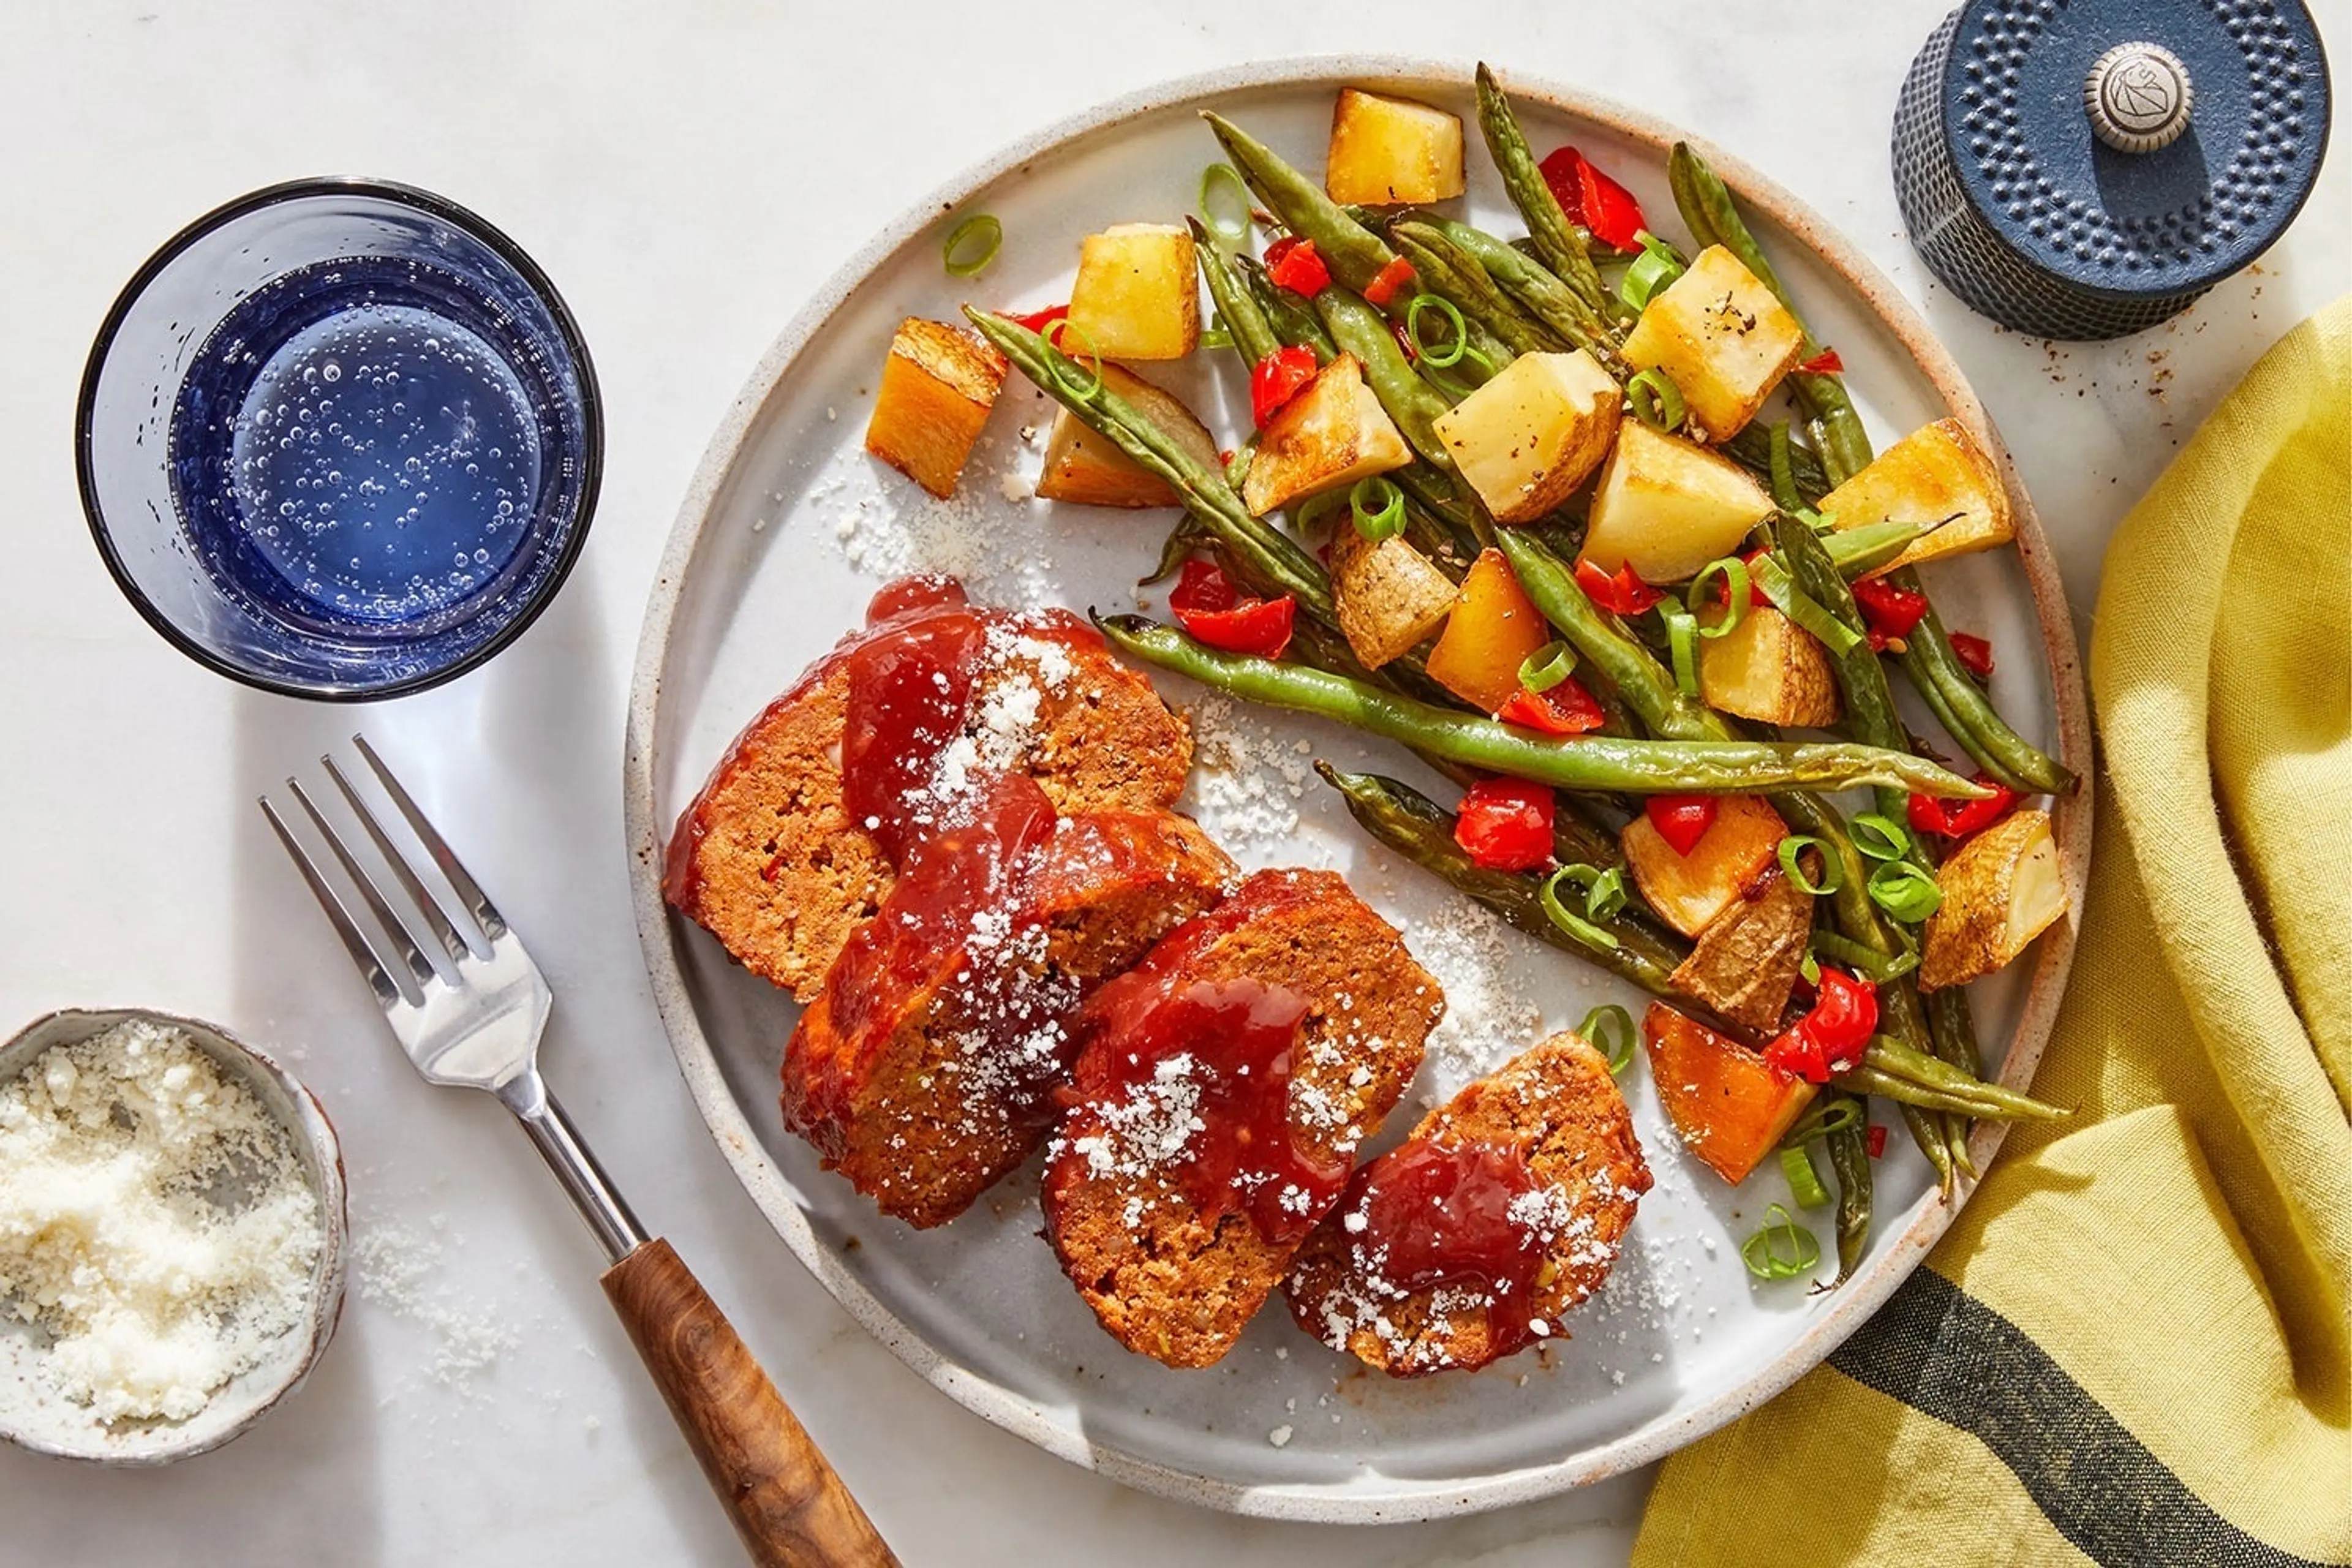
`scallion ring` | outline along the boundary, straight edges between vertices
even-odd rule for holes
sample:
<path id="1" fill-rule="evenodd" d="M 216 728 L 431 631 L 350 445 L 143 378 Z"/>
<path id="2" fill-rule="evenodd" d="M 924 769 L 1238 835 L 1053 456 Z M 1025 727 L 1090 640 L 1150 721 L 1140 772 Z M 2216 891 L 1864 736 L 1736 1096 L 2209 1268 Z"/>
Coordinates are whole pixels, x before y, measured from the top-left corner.
<path id="1" fill-rule="evenodd" d="M 1911 841 L 1908 831 L 1890 818 L 1875 812 L 1858 815 L 1852 822 L 1852 836 L 1859 852 L 1872 860 L 1889 861 L 1903 858 L 1910 850 Z"/>
<path id="2" fill-rule="evenodd" d="M 1636 1043 L 1635 1024 L 1630 1013 L 1623 1005 L 1612 1004 L 1591 1009 L 1575 1032 L 1605 1056 L 1612 1076 L 1622 1074 L 1633 1060 Z"/>
<path id="3" fill-rule="evenodd" d="M 1817 602 L 1800 591 L 1787 570 L 1771 552 L 1758 554 L 1750 568 L 1755 584 L 1762 590 L 1773 605 L 1802 629 L 1826 645 L 1832 653 L 1842 658 L 1862 645 L 1863 637 Z"/>
<path id="4" fill-rule="evenodd" d="M 1442 296 L 1424 292 L 1414 295 L 1407 309 L 1405 328 L 1420 363 L 1436 369 L 1449 368 L 1460 362 L 1469 348 L 1465 323 L 1459 309 Z M 1421 327 L 1424 312 L 1433 310 L 1444 318 L 1452 336 L 1442 348 L 1432 348 Z"/>
<path id="5" fill-rule="evenodd" d="M 1636 314 L 1644 310 L 1655 293 L 1683 275 L 1684 268 L 1668 245 L 1644 230 L 1638 237 L 1643 248 L 1627 269 L 1619 285 L 1619 299 Z"/>
<path id="6" fill-rule="evenodd" d="M 1696 639 L 1699 630 L 1696 617 L 1682 604 L 1668 595 L 1658 602 L 1657 611 L 1667 634 L 1673 670 L 1677 689 L 1685 697 L 1696 697 L 1699 692 L 1696 665 Z"/>
<path id="7" fill-rule="evenodd" d="M 1776 504 L 1782 512 L 1793 515 L 1803 508 L 1802 499 L 1795 482 L 1789 424 L 1785 420 L 1773 423 L 1769 429 L 1769 470 L 1770 489 Z"/>
<path id="8" fill-rule="evenodd" d="M 1839 1132 L 1860 1130 L 1867 1119 L 1859 1100 L 1841 1095 L 1826 1104 L 1817 1100 L 1783 1134 L 1779 1146 L 1783 1149 L 1798 1147 Z"/>
<path id="9" fill-rule="evenodd" d="M 1589 889 L 1601 874 L 1598 868 L 1583 863 L 1561 868 L 1543 882 L 1538 898 L 1547 916 L 1562 931 L 1586 944 L 1612 950 L 1620 945 L 1617 937 L 1583 916 L 1568 910 L 1558 893 L 1563 880 Z M 1592 901 L 1590 892 L 1587 900 L 1589 909 Z"/>
<path id="10" fill-rule="evenodd" d="M 1231 333 L 1221 323 L 1204 329 L 1200 332 L 1196 346 L 1205 349 L 1232 348 L 1234 342 Z"/>
<path id="11" fill-rule="evenodd" d="M 1808 1146 L 1802 1143 L 1780 1151 L 1780 1164 L 1791 1190 L 1792 1195 L 1801 1208 L 1810 1210 L 1826 1207 L 1831 1199 L 1812 1163 Z"/>
<path id="12" fill-rule="evenodd" d="M 1942 890 L 1935 877 L 1912 861 L 1898 858 L 1883 864 L 1873 872 L 1867 883 L 1868 895 L 1878 907 L 1897 921 L 1916 925 L 1935 913 L 1943 900 Z"/>
<path id="13" fill-rule="evenodd" d="M 1402 489 L 1384 475 L 1371 475 L 1357 481 L 1349 493 L 1349 502 L 1357 533 L 1367 542 L 1377 543 L 1401 533 L 1407 523 Z"/>
<path id="14" fill-rule="evenodd" d="M 1554 639 L 1524 659 L 1517 673 L 1520 685 L 1529 691 L 1539 693 L 1549 690 L 1565 681 L 1573 672 L 1576 661 L 1573 650 L 1563 640 Z"/>
<path id="15" fill-rule="evenodd" d="M 1334 513 L 1348 507 L 1351 498 L 1349 491 L 1334 489 L 1318 492 L 1301 503 L 1292 518 L 1300 532 L 1307 533 Z"/>
<path id="16" fill-rule="evenodd" d="M 1816 985 L 1820 984 L 1821 973 L 1819 963 L 1813 952 L 1809 950 L 1801 957 L 1800 973 L 1807 984 Z"/>
<path id="17" fill-rule="evenodd" d="M 1821 1258 L 1819 1244 L 1810 1230 L 1799 1226 L 1786 1205 L 1775 1203 L 1766 1210 L 1766 1226 L 1742 1244 L 1741 1256 L 1749 1272 L 1761 1279 L 1777 1280 L 1790 1279 L 1812 1270 Z"/>
<path id="18" fill-rule="evenodd" d="M 1659 431 L 1671 433 L 1681 428 L 1687 413 L 1685 402 L 1676 384 L 1660 370 L 1654 367 L 1640 372 L 1626 384 L 1625 395 L 1633 413 L 1643 423 Z"/>
<path id="19" fill-rule="evenodd" d="M 1825 896 L 1836 892 L 1842 885 L 1843 871 L 1837 858 L 1832 855 L 1823 840 L 1814 836 L 1791 834 L 1783 837 L 1779 845 L 1778 858 L 1782 870 L 1795 887 L 1808 895 Z M 1805 875 L 1800 860 L 1801 852 L 1809 847 L 1820 851 L 1824 871 L 1823 880 L 1817 885 Z"/>
<path id="20" fill-rule="evenodd" d="M 1087 333 L 1066 318 L 1049 325 L 1045 335 L 1048 347 L 1055 351 L 1055 358 L 1048 363 L 1057 386 L 1078 403 L 1092 403 L 1103 388 L 1102 359 Z M 1082 354 L 1072 354 L 1060 341 L 1073 337 L 1078 340 L 1088 375 L 1083 383 L 1072 379 L 1069 369 L 1080 363 Z"/>
<path id="21" fill-rule="evenodd" d="M 946 272 L 954 277 L 972 277 L 985 269 L 997 255 L 1003 241 L 1003 225 L 994 216 L 977 213 L 966 217 L 950 231 L 943 245 L 943 261 Z"/>
<path id="22" fill-rule="evenodd" d="M 1874 984 L 1885 984 L 1916 970 L 1920 955 L 1910 948 L 1890 956 L 1828 930 L 1814 931 L 1805 961 L 1812 965 L 1813 973 L 1808 975 L 1809 982 L 1818 984 L 1818 959 L 1826 958 L 1843 965 Z"/>
<path id="23" fill-rule="evenodd" d="M 1708 584 L 1719 576 L 1722 582 L 1727 607 L 1721 618 L 1711 624 L 1702 624 L 1697 635 L 1706 638 L 1718 638 L 1730 633 L 1741 624 L 1750 605 L 1752 584 L 1745 561 L 1736 556 L 1725 556 L 1710 563 L 1693 578 L 1685 597 L 1686 607 L 1696 617 L 1706 613 Z"/>
<path id="24" fill-rule="evenodd" d="M 1199 206 L 1204 225 L 1226 252 L 1237 251 L 1248 239 L 1253 197 L 1241 175 L 1230 164 L 1219 162 L 1205 168 L 1199 189 Z M 1219 194 L 1229 190 L 1231 194 L 1223 216 L 1220 213 Z"/>

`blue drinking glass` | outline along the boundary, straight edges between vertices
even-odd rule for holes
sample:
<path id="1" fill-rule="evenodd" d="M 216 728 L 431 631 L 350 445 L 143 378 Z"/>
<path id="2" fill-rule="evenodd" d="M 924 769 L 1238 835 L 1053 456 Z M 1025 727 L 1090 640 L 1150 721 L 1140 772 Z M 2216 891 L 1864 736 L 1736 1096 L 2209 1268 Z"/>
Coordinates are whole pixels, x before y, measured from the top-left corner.
<path id="1" fill-rule="evenodd" d="M 379 700 L 421 689 L 470 670 L 520 636 L 561 587 L 584 542 L 602 471 L 602 414 L 592 363 L 573 320 L 548 279 L 511 239 L 467 209 L 424 191 L 380 180 L 313 179 L 268 187 L 220 207 L 173 237 L 131 280 L 103 322 L 82 382 L 76 425 L 79 486 L 100 555 L 131 603 L 173 644 L 210 668 L 264 689 L 331 700 Z"/>

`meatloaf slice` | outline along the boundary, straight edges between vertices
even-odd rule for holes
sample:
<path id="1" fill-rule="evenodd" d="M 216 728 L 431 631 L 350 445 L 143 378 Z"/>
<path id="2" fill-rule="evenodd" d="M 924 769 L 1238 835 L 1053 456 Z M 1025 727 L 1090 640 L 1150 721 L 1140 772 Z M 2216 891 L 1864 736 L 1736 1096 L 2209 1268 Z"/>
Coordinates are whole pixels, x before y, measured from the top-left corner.
<path id="1" fill-rule="evenodd" d="M 879 846 L 845 810 L 841 757 L 850 674 L 837 649 L 762 712 L 739 737 L 680 820 L 669 847 L 665 889 L 671 904 L 711 931 L 737 962 L 807 1003 L 852 931 L 875 914 L 893 886 L 894 868 Z M 1181 795 L 1192 752 L 1189 730 L 1143 678 L 1098 645 L 1024 636 L 1010 616 L 989 636 L 988 660 L 956 760 L 1026 771 L 1063 813 L 1165 808 Z"/>
<path id="2" fill-rule="evenodd" d="M 1205 1367 L 1223 1356 L 1280 1280 L 1299 1241 L 1341 1190 L 1359 1142 L 1374 1133 L 1416 1073 L 1425 1037 L 1444 1011 L 1440 985 L 1411 958 L 1398 934 L 1328 871 L 1265 871 L 1251 876 L 1222 906 L 1169 933 L 1136 969 L 1097 991 L 1074 1026 L 1080 1051 L 1042 1186 L 1046 1234 L 1067 1274 L 1109 1333 L 1128 1348 L 1177 1367 Z M 1270 1023 L 1280 1034 L 1255 1058 L 1232 1054 L 1222 1019 Z M 1215 1010 L 1190 1035 L 1165 1026 L 1178 1004 Z M 1279 1101 L 1251 1083 L 1271 1085 L 1286 1070 Z"/>
<path id="3" fill-rule="evenodd" d="M 906 929 L 885 900 L 882 916 L 856 931 L 787 1044 L 781 1096 L 785 1121 L 884 1211 L 921 1228 L 944 1224 L 1029 1156 L 1053 1123 L 1052 1090 L 1067 1074 L 1067 1017 L 1096 983 L 1131 965 L 1163 932 L 1215 904 L 1237 874 L 1232 862 L 1189 817 L 1160 811 L 1089 813 L 1062 819 L 1009 896 L 949 940 L 933 931 L 891 945 Z"/>
<path id="4" fill-rule="evenodd" d="M 1346 1196 L 1300 1250 L 1286 1287 L 1293 1315 L 1307 1332 L 1394 1376 L 1414 1376 L 1450 1368 L 1475 1368 L 1531 1343 L 1566 1335 L 1559 1318 L 1602 1285 L 1651 1177 L 1633 1133 L 1630 1113 L 1601 1054 L 1574 1033 L 1559 1033 L 1530 1049 L 1427 1116 L 1406 1142 L 1360 1170 Z"/>

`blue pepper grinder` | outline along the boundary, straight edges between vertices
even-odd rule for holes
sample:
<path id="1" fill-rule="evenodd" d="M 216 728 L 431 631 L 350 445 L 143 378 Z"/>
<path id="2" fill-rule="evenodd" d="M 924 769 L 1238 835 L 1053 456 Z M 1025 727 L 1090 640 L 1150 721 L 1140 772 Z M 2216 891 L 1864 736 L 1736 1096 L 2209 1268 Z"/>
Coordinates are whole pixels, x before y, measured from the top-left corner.
<path id="1" fill-rule="evenodd" d="M 1900 205 L 1913 243 L 1936 275 L 1977 310 L 2019 331 L 2062 339 L 2110 339 L 2161 323 L 2257 258 L 2286 230 L 2315 184 L 2331 125 L 2326 59 L 2310 12 L 2295 0 L 1973 0 L 1948 16 L 1914 61 L 1899 99 L 1892 155 Z"/>

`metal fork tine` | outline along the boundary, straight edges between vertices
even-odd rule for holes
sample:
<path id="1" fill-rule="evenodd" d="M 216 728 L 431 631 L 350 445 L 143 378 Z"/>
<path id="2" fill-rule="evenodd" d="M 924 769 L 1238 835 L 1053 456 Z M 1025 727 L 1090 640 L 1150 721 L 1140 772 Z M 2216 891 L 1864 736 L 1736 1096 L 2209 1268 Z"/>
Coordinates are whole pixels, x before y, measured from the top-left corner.
<path id="1" fill-rule="evenodd" d="M 457 893 L 493 943 L 509 930 L 503 918 L 478 884 L 362 735 L 352 736 L 355 747 L 372 768 L 386 792 Z"/>
<path id="2" fill-rule="evenodd" d="M 386 931 L 392 943 L 406 965 L 421 994 L 436 982 L 436 977 L 427 959 L 405 926 L 388 906 L 379 889 L 298 781 L 289 778 L 289 787 L 336 857 L 370 909 Z"/>
<path id="3" fill-rule="evenodd" d="M 461 962 L 468 955 L 469 943 L 448 916 L 438 899 L 419 879 L 404 854 L 392 843 L 370 810 L 331 756 L 322 756 L 320 761 L 391 871 L 453 963 Z"/>
<path id="4" fill-rule="evenodd" d="M 371 985 L 382 1008 L 389 1010 L 404 1003 L 396 984 L 347 910 L 339 893 L 323 879 L 314 862 L 292 835 L 269 799 L 266 795 L 258 799 L 259 806 L 289 856 L 292 859 L 358 968 Z"/>

